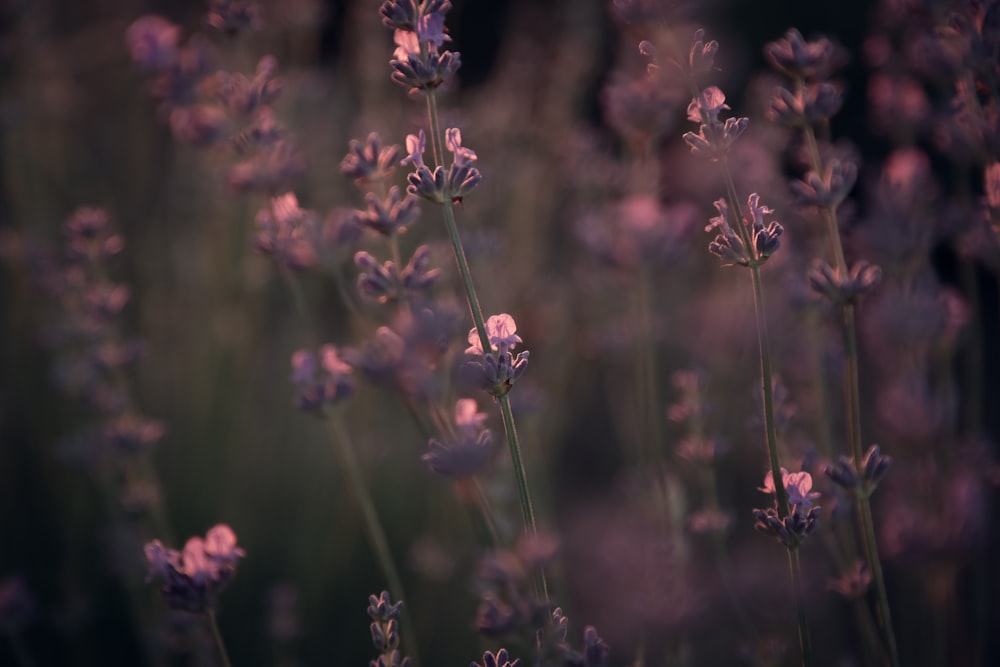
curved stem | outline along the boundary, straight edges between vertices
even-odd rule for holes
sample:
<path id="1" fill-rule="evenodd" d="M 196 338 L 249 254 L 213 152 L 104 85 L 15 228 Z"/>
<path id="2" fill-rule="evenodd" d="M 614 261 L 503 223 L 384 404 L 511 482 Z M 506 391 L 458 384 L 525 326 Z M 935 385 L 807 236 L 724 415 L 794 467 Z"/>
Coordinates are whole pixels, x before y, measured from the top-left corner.
<path id="1" fill-rule="evenodd" d="M 443 214 L 446 230 L 451 244 L 463 287 L 476 329 L 478 333 L 484 354 L 488 354 L 492 348 L 486 328 L 485 320 L 455 220 L 452 202 L 447 197 L 443 203 Z M 513 415 L 508 396 L 502 395 L 498 399 L 518 489 L 524 527 L 529 534 L 536 534 L 535 518 Z M 443 142 L 438 115 L 435 91 L 431 90 L 426 93 L 431 135 L 436 164 L 441 165 Z M 548 600 L 547 587 L 544 576 L 540 574 L 536 583 L 537 592 L 542 599 Z"/>
<path id="2" fill-rule="evenodd" d="M 394 599 L 407 601 L 399 573 L 396 567 L 388 542 L 359 462 L 354 451 L 352 440 L 343 422 L 334 409 L 326 409 L 322 414 L 333 442 L 335 451 L 350 487 L 361 510 L 364 527 L 377 560 Z M 402 633 L 402 640 L 411 663 L 416 667 L 419 663 L 418 652 L 414 636 L 414 626 L 408 605 L 404 605 L 402 612 L 403 621 L 410 630 Z"/>
<path id="3" fill-rule="evenodd" d="M 231 663 L 220 631 L 218 625 L 216 617 L 216 611 L 210 608 L 205 611 L 207 617 L 210 629 L 219 657 L 220 662 L 223 667 L 231 667 Z"/>

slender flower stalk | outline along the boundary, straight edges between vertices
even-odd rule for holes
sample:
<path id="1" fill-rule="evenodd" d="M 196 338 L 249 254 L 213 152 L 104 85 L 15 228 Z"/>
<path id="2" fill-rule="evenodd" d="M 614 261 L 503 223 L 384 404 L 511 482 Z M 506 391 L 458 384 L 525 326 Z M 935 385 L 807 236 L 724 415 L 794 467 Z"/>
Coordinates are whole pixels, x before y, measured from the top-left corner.
<path id="1" fill-rule="evenodd" d="M 778 222 L 764 220 L 773 211 L 761 203 L 757 193 L 749 195 L 745 214 L 727 159 L 730 147 L 743 133 L 750 121 L 746 118 L 719 118 L 722 112 L 730 109 L 722 90 L 713 86 L 696 93 L 688 108 L 688 119 L 699 124 L 699 132 L 688 132 L 683 136 L 693 153 L 722 164 L 728 198 L 715 201 L 719 216 L 712 219 L 706 230 L 718 232 L 708 249 L 727 266 L 741 265 L 750 269 L 760 361 L 762 408 L 770 470 L 763 490 L 773 495 L 776 508 L 754 511 L 757 528 L 778 538 L 788 550 L 789 573 L 796 604 L 798 630 L 803 667 L 812 665 L 812 650 L 801 587 L 801 568 L 797 551 L 801 541 L 814 528 L 819 509 L 810 504 L 811 477 L 806 473 L 789 474 L 781 467 L 774 415 L 774 393 L 766 314 L 760 268 L 779 247 L 783 228 Z M 685 69 L 694 88 L 697 92 L 697 71 L 711 68 L 718 45 L 714 42 L 704 43 L 704 32 L 698 30 Z M 656 49 L 651 43 L 642 42 L 639 50 L 652 59 L 651 72 L 657 72 Z M 786 483 L 794 479 L 795 499 L 792 503 Z M 735 225 L 730 225 L 730 206 L 733 212 Z"/>
<path id="2" fill-rule="evenodd" d="M 352 391 L 342 377 L 332 377 L 328 387 L 324 387 L 318 395 L 309 397 L 310 408 L 317 408 L 325 424 L 341 468 L 362 513 L 363 524 L 371 546 L 392 594 L 398 600 L 406 599 L 401 579 L 364 475 L 355 453 L 352 439 L 334 404 Z M 291 293 L 300 316 L 307 325 L 310 321 L 308 308 L 301 284 L 294 273 L 287 271 L 281 273 Z M 419 667 L 419 656 L 413 633 L 403 636 L 413 667 Z M 300 364 L 295 366 L 296 356 L 292 359 L 297 374 L 306 369 L 313 370 L 315 362 L 311 356 L 301 351 L 296 354 Z M 348 370 L 331 346 L 334 369 L 324 368 L 333 376 Z M 303 376 L 304 384 L 310 384 L 313 378 Z M 305 402 L 300 397 L 300 407 L 306 407 Z M 404 609 L 402 613 L 408 617 L 410 613 Z M 407 623 L 412 626 L 411 619 L 407 618 Z"/>
<path id="3" fill-rule="evenodd" d="M 863 272 L 848 269 L 841 239 L 837 208 L 854 183 L 856 167 L 831 161 L 825 165 L 818 143 L 814 126 L 816 122 L 825 122 L 840 106 L 839 89 L 825 80 L 837 64 L 836 47 L 827 39 L 806 43 L 797 31 L 791 29 L 784 38 L 768 45 L 766 53 L 773 66 L 792 80 L 794 93 L 780 89 L 771 109 L 772 117 L 800 128 L 805 144 L 810 173 L 798 187 L 819 210 L 826 227 L 834 260 L 835 279 L 828 282 L 841 285 L 841 328 L 845 355 L 844 364 L 845 381 L 844 392 L 845 409 L 856 484 L 853 490 L 856 517 L 860 529 L 865 557 L 875 588 L 879 621 L 891 666 L 899 667 L 900 663 L 887 592 L 876 540 L 869 498 L 874 487 L 871 476 L 865 474 L 865 457 L 861 421 L 859 365 L 856 319 L 855 294 L 847 294 L 848 281 L 853 278 L 858 286 L 863 285 L 854 278 Z M 873 284 L 878 274 L 867 283 Z"/>
<path id="4" fill-rule="evenodd" d="M 216 611 L 212 608 L 208 608 L 205 613 L 218 654 L 220 664 L 224 667 L 231 667 L 231 662 L 229 658 L 227 650 L 218 625 Z"/>
<path id="5" fill-rule="evenodd" d="M 509 353 L 502 348 L 494 350 L 455 219 L 454 204 L 478 183 L 480 176 L 473 166 L 476 156 L 472 151 L 461 146 L 461 136 L 457 128 L 442 132 L 437 105 L 436 88 L 460 66 L 459 54 L 438 49 L 450 39 L 444 28 L 444 15 L 451 3 L 414 3 L 389 0 L 380 9 L 384 25 L 394 29 L 398 47 L 391 62 L 394 80 L 410 89 L 411 94 L 424 94 L 426 101 L 430 140 L 434 163 L 431 170 L 423 163 L 424 135 L 412 136 L 407 140 L 408 156 L 402 163 L 411 163 L 417 169 L 409 178 L 411 193 L 441 204 L 445 225 L 483 356 L 496 355 L 493 361 L 494 371 L 502 362 L 502 357 Z M 507 368 L 508 375 L 503 386 L 492 392 L 499 405 L 515 474 L 525 531 L 533 535 L 537 533 L 535 517 L 521 451 L 507 390 L 515 377 L 522 372 L 527 360 L 526 354 L 519 368 Z M 544 575 L 540 575 L 537 585 L 538 597 L 548 599 Z M 444 155 L 446 149 L 454 153 L 454 162 L 445 172 Z"/>
<path id="6" fill-rule="evenodd" d="M 361 511 L 365 531 L 393 597 L 398 600 L 406 599 L 401 579 L 361 467 L 354 450 L 354 446 L 349 433 L 335 407 L 325 407 L 322 416 L 328 431 L 340 464 Z M 413 632 L 403 634 L 404 645 L 413 667 L 419 667 L 418 652 Z M 401 611 L 405 623 L 410 628 L 415 627 L 409 612 L 405 606 Z"/>

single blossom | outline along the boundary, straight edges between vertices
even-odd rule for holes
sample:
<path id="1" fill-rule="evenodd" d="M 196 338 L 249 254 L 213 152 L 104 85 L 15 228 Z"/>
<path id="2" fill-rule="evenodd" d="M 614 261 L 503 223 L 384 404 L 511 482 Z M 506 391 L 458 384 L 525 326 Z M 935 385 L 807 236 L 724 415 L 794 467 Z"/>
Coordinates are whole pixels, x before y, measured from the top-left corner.
<path id="1" fill-rule="evenodd" d="M 490 316 L 486 323 L 487 336 L 494 351 L 510 350 L 523 341 L 516 333 L 516 323 L 509 314 L 503 313 L 498 315 Z M 471 328 L 468 337 L 469 347 L 465 350 L 466 354 L 483 355 L 483 349 L 477 328 Z"/>
<path id="2" fill-rule="evenodd" d="M 821 496 L 818 492 L 812 492 L 812 476 L 807 472 L 789 473 L 787 469 L 781 468 L 782 477 L 789 505 L 797 506 L 802 510 L 809 510 L 812 506 L 812 502 Z M 776 492 L 772 471 L 768 471 L 764 480 L 764 486 L 758 489 L 773 496 Z"/>
<path id="3" fill-rule="evenodd" d="M 426 141 L 426 137 L 424 132 L 421 128 L 417 135 L 409 134 L 406 139 L 406 146 L 407 154 L 400 162 L 401 167 L 411 163 L 418 169 L 426 166 L 424 163 L 422 156 L 425 151 Z"/>

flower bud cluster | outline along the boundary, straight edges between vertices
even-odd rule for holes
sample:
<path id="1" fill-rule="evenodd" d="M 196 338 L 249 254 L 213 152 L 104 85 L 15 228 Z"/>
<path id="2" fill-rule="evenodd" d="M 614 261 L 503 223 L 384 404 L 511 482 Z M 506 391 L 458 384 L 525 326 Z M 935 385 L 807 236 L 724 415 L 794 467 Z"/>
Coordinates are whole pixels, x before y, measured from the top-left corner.
<path id="1" fill-rule="evenodd" d="M 749 219 L 745 219 L 734 229 L 729 223 L 729 208 L 726 199 L 719 199 L 714 204 L 720 215 L 710 219 L 706 231 L 718 230 L 718 233 L 709 245 L 709 251 L 721 259 L 724 266 L 740 265 L 745 266 L 761 266 L 780 246 L 780 238 L 784 231 L 782 225 L 776 221 L 766 222 L 764 217 L 774 212 L 770 208 L 761 204 L 758 193 L 751 193 L 748 198 Z"/>
<path id="2" fill-rule="evenodd" d="M 507 394 L 513 385 L 523 374 L 527 367 L 529 355 L 529 351 L 522 351 L 515 356 L 512 349 L 523 341 L 516 333 L 516 323 L 508 313 L 490 316 L 485 324 L 491 351 L 485 354 L 479 331 L 475 328 L 471 329 L 468 335 L 469 346 L 464 353 L 473 359 L 465 363 L 463 369 L 465 376 L 475 386 L 485 390 L 495 397 Z"/>
<path id="3" fill-rule="evenodd" d="M 408 88 L 411 95 L 436 88 L 443 83 L 460 68 L 460 53 L 440 50 L 444 43 L 451 41 L 444 24 L 444 16 L 451 8 L 451 3 L 446 0 L 385 0 L 380 9 L 384 26 L 395 30 L 394 41 L 397 46 L 390 64 L 394 81 Z"/>
<path id="4" fill-rule="evenodd" d="M 860 297 L 872 291 L 878 283 L 881 277 L 881 269 L 875 265 L 863 260 L 858 261 L 850 268 L 847 277 L 842 277 L 838 269 L 821 260 L 817 259 L 807 277 L 810 287 L 817 293 L 835 304 L 855 303 Z"/>
<path id="5" fill-rule="evenodd" d="M 553 611 L 547 601 L 538 599 L 533 586 L 534 578 L 555 558 L 557 543 L 552 537 L 541 535 L 521 535 L 512 550 L 499 549 L 481 559 L 478 565 L 476 579 L 481 590 L 480 601 L 474 624 L 479 633 L 491 639 L 502 639 L 520 635 L 534 639 L 536 633 L 548 623 Z"/>
<path id="6" fill-rule="evenodd" d="M 297 197 L 292 192 L 271 199 L 271 207 L 258 212 L 256 222 L 258 230 L 254 240 L 255 249 L 270 257 L 280 269 L 299 271 L 313 267 L 317 262 L 320 231 L 319 217 L 316 211 L 299 209 Z"/>
<path id="7" fill-rule="evenodd" d="M 700 125 L 698 133 L 687 132 L 682 137 L 691 148 L 692 153 L 716 161 L 727 154 L 732 144 L 743 134 L 749 123 L 749 119 L 745 117 L 736 118 L 730 117 L 722 121 L 719 117 L 721 112 L 730 108 L 725 102 L 726 97 L 719 87 L 712 86 L 703 90 L 697 97 L 693 98 L 688 107 L 688 119 Z"/>
<path id="8" fill-rule="evenodd" d="M 455 408 L 455 430 L 440 440 L 431 438 L 428 443 L 428 450 L 421 458 L 431 471 L 437 474 L 457 479 L 465 478 L 478 474 L 491 464 L 497 452 L 497 448 L 491 431 L 483 425 L 488 415 L 478 412 L 475 399 L 458 399 Z"/>
<path id="9" fill-rule="evenodd" d="M 287 132 L 274 118 L 272 105 L 281 92 L 282 82 L 277 76 L 278 64 L 274 56 L 266 56 L 259 61 L 254 76 L 222 71 L 213 73 L 215 55 L 205 35 L 195 35 L 182 45 L 180 28 L 163 17 L 148 15 L 138 19 L 127 29 L 126 42 L 134 63 L 149 76 L 148 92 L 158 105 L 160 115 L 168 123 L 176 140 L 202 148 L 230 144 L 241 158 L 227 168 L 227 182 L 235 190 L 280 191 L 299 178 L 305 169 L 304 158 Z M 214 1 L 207 19 L 208 27 L 228 32 L 257 25 L 259 18 L 256 3 L 231 0 Z"/>
<path id="10" fill-rule="evenodd" d="M 753 508 L 756 529 L 773 536 L 790 549 L 797 548 L 801 541 L 812 532 L 816 525 L 821 508 L 812 504 L 820 495 L 812 490 L 812 477 L 808 472 L 789 473 L 785 468 L 781 468 L 784 490 L 787 498 L 788 514 L 782 516 L 777 491 L 771 470 L 765 475 L 764 486 L 758 490 L 774 496 L 774 506 L 765 509 Z"/>
<path id="11" fill-rule="evenodd" d="M 351 377 L 352 367 L 341 358 L 340 354 L 335 346 L 328 344 L 319 348 L 318 353 L 305 349 L 296 350 L 291 357 L 292 372 L 291 379 L 296 388 L 296 403 L 298 408 L 306 412 L 320 413 L 325 407 L 334 405 L 351 396 L 354 391 L 354 384 Z"/>
<path id="12" fill-rule="evenodd" d="M 836 462 L 825 467 L 823 471 L 825 475 L 842 488 L 860 493 L 871 494 L 885 476 L 893 462 L 891 457 L 881 455 L 879 445 L 872 445 L 865 454 L 859 466 L 855 461 L 845 456 L 841 456 Z"/>
<path id="13" fill-rule="evenodd" d="M 383 591 L 380 596 L 370 595 L 367 612 L 371 619 L 370 632 L 374 647 L 380 654 L 377 659 L 370 662 L 370 667 L 409 667 L 410 663 L 409 657 L 403 657 L 399 650 L 399 620 L 404 604 L 401 600 L 392 604 L 388 591 Z"/>
<path id="14" fill-rule="evenodd" d="M 358 278 L 358 287 L 361 294 L 366 299 L 380 303 L 414 301 L 426 297 L 430 289 L 437 281 L 441 273 L 440 269 L 431 267 L 430 262 L 430 246 L 422 245 L 416 249 L 408 264 L 401 269 L 392 261 L 387 261 L 380 265 L 372 255 L 364 251 L 359 251 L 354 258 L 355 263 L 362 272 Z"/>
<path id="15" fill-rule="evenodd" d="M 118 469 L 133 469 L 165 435 L 166 429 L 162 422 L 143 416 L 135 404 L 129 375 L 145 352 L 142 342 L 123 337 L 121 321 L 125 309 L 132 297 L 131 288 L 110 279 L 111 260 L 125 248 L 122 236 L 113 230 L 110 217 L 104 209 L 82 207 L 69 216 L 63 227 L 63 246 L 60 258 L 51 257 L 36 269 L 36 278 L 52 313 L 41 336 L 56 357 L 54 376 L 61 390 L 86 403 L 92 422 L 66 439 L 63 453 L 86 468 L 111 465 Z M 148 482 L 137 475 L 129 477 L 125 488 L 114 488 L 126 510 L 137 513 L 145 511 L 159 498 L 158 486 L 149 481 L 147 492 L 137 493 Z"/>
<path id="16" fill-rule="evenodd" d="M 448 128 L 445 133 L 447 150 L 453 154 L 452 162 L 447 170 L 439 165 L 432 172 L 422 159 L 426 144 L 426 138 L 422 129 L 417 135 L 408 135 L 406 141 L 408 155 L 401 160 L 401 165 L 412 164 L 415 170 L 408 175 L 408 191 L 411 195 L 420 197 L 439 204 L 446 201 L 461 202 L 464 196 L 478 185 L 481 179 L 481 174 L 475 166 L 477 156 L 475 152 L 462 145 L 461 133 L 458 128 Z"/>
<path id="17" fill-rule="evenodd" d="M 161 594 L 170 609 L 197 612 L 216 609 L 219 593 L 233 581 L 239 560 L 245 556 L 244 550 L 236 546 L 236 534 L 228 525 L 218 524 L 209 530 L 204 538 L 194 537 L 188 540 L 182 551 L 167 548 L 158 540 L 147 543 L 144 550 L 149 567 L 147 582 L 155 578 L 162 581 Z"/>

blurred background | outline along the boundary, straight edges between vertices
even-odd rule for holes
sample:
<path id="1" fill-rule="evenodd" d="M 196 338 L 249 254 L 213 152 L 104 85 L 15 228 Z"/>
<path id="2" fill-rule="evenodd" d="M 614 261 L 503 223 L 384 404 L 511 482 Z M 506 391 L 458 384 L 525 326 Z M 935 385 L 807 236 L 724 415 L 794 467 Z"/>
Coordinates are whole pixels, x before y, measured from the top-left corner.
<path id="1" fill-rule="evenodd" d="M 773 348 L 780 380 L 782 441 L 789 468 L 812 470 L 825 515 L 802 551 L 818 664 L 866 665 L 872 630 L 858 604 L 829 590 L 850 568 L 850 510 L 819 470 L 846 450 L 841 400 L 842 352 L 836 318 L 807 294 L 804 277 L 814 257 L 826 257 L 824 227 L 792 201 L 788 180 L 801 175 L 796 134 L 767 120 L 770 91 L 781 79 L 768 71 L 762 48 L 795 26 L 808 38 L 825 35 L 844 47 L 843 106 L 827 136 L 860 164 L 858 185 L 841 211 L 849 259 L 865 258 L 883 267 L 883 282 L 860 310 L 864 434 L 896 462 L 873 502 L 904 665 L 997 664 L 998 535 L 991 528 L 997 487 L 999 261 L 982 174 L 997 158 L 997 133 L 977 140 L 953 100 L 962 69 L 932 62 L 918 39 L 938 37 L 953 11 L 992 19 L 990 4 L 887 0 L 881 3 L 508 1 L 456 0 L 446 22 L 463 67 L 440 95 L 443 118 L 477 154 L 484 181 L 456 210 L 485 311 L 514 315 L 532 363 L 512 394 L 541 526 L 561 545 L 550 577 L 577 644 L 585 625 L 595 625 L 612 647 L 613 664 L 687 664 L 796 664 L 796 643 L 783 549 L 754 531 L 750 508 L 766 506 L 756 333 L 746 272 L 720 268 L 702 231 L 726 187 L 717 166 L 694 157 L 683 142 L 689 93 L 647 91 L 637 42 L 671 33 L 686 52 L 697 26 L 721 44 L 713 81 L 751 126 L 731 157 L 740 193 L 758 192 L 785 227 L 782 250 L 764 267 Z M 424 104 L 389 79 L 393 35 L 381 25 L 377 2 L 262 1 L 257 31 L 208 31 L 205 2 L 0 2 L 0 582 L 0 664 L 17 664 L 19 645 L 37 665 L 213 664 L 201 634 L 166 616 L 154 584 L 146 584 L 142 543 L 157 538 L 175 548 L 219 522 L 232 525 L 247 556 L 221 602 L 219 621 L 235 665 L 363 664 L 372 658 L 366 596 L 386 588 L 322 422 L 296 409 L 289 360 L 295 350 L 327 342 L 360 350 L 394 311 L 358 298 L 353 253 L 362 248 L 385 260 L 385 246 L 374 236 L 340 242 L 334 231 L 365 196 L 338 170 L 350 140 L 376 132 L 389 145 L 426 126 Z M 464 665 L 500 643 L 477 636 L 476 531 L 461 503 L 463 487 L 425 467 L 426 438 L 394 391 L 358 377 L 356 395 L 341 407 L 404 578 L 423 664 Z M 141 341 L 142 356 L 122 379 L 135 409 L 162 424 L 165 433 L 141 464 L 159 484 L 112 494 L 90 441 L 96 420 L 92 402 L 66 391 L 67 350 L 58 346 L 62 310 L 50 279 L 64 254 L 63 224 L 80 205 L 105 208 L 125 248 L 106 262 L 107 277 L 131 290 L 115 324 L 117 341 Z M 216 69 L 252 75 L 264 55 L 276 56 L 282 87 L 272 111 L 296 147 L 293 167 L 263 188 L 234 185 L 235 143 L 178 139 L 129 53 L 125 31 L 144 14 L 160 14 L 189 35 L 203 32 Z M 286 190 L 327 222 L 320 266 L 298 278 L 310 313 L 304 321 L 275 263 L 253 248 L 256 214 Z M 468 318 L 438 209 L 424 202 L 421 218 L 401 239 L 405 256 L 424 243 L 443 274 L 435 293 L 461 316 L 442 374 L 461 359 Z M 521 516 L 505 449 L 482 479 L 505 536 L 513 540 Z M 499 440 L 503 431 L 492 399 L 474 394 Z M 458 393 L 450 386 L 436 399 L 449 416 Z M 163 511 L 154 522 L 139 519 L 152 505 Z"/>

